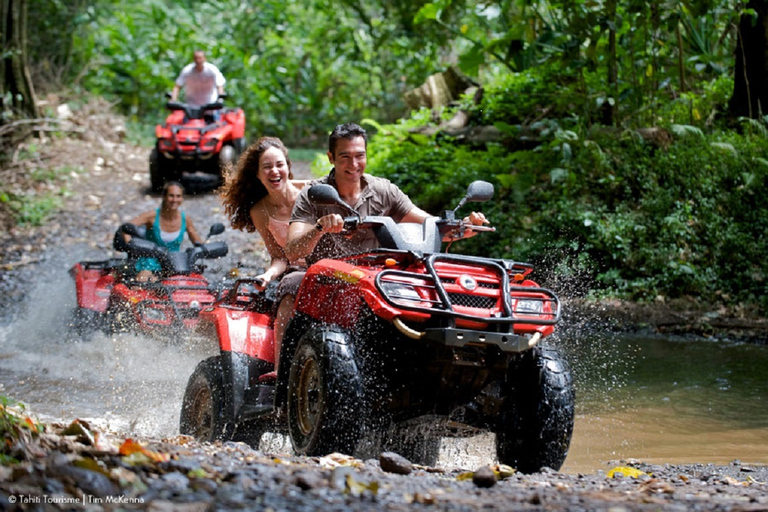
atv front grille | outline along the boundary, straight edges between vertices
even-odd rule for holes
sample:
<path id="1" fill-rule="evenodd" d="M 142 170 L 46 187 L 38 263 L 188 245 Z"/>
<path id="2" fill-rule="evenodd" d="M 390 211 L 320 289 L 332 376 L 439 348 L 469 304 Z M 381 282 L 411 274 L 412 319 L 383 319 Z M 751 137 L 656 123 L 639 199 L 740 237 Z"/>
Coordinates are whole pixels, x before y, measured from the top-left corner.
<path id="1" fill-rule="evenodd" d="M 497 298 L 488 297 L 462 293 L 451 293 L 447 293 L 452 305 L 480 309 L 491 309 L 497 306 L 498 300 Z"/>

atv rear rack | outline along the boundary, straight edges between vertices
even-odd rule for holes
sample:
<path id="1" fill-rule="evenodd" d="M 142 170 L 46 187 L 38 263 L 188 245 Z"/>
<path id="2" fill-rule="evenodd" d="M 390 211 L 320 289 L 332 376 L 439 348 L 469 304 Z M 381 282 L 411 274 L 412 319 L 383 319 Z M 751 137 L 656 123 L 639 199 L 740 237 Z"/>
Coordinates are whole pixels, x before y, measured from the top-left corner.
<path id="1" fill-rule="evenodd" d="M 499 325 L 525 324 L 538 326 L 555 325 L 561 318 L 561 304 L 555 293 L 547 289 L 535 286 L 510 285 L 510 274 L 514 275 L 528 266 L 507 260 L 482 258 L 470 256 L 436 253 L 427 255 L 422 260 L 428 273 L 389 269 L 382 270 L 375 276 L 375 287 L 389 305 L 398 309 L 433 315 L 441 315 L 464 320 Z M 446 274 L 444 269 L 440 275 L 436 267 L 444 263 L 470 267 L 466 273 L 457 270 L 460 275 L 455 277 Z M 398 294 L 392 291 L 392 284 L 405 286 L 414 290 L 419 296 Z"/>

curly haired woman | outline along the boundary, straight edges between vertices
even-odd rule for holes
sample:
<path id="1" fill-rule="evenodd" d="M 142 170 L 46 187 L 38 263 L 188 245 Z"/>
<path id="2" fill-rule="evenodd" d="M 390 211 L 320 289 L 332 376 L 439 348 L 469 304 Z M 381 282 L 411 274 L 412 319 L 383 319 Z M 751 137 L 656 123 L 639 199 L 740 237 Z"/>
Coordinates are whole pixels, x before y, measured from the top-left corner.
<path id="1" fill-rule="evenodd" d="M 249 232 L 258 231 L 264 242 L 271 259 L 271 264 L 265 272 L 257 277 L 262 280 L 262 289 L 269 282 L 283 274 L 288 267 L 289 263 L 284 251 L 292 209 L 300 190 L 310 182 L 301 180 L 293 180 L 288 149 L 278 137 L 262 137 L 249 147 L 240 157 L 234 170 L 228 174 L 225 184 L 220 195 L 226 212 L 233 228 Z"/>

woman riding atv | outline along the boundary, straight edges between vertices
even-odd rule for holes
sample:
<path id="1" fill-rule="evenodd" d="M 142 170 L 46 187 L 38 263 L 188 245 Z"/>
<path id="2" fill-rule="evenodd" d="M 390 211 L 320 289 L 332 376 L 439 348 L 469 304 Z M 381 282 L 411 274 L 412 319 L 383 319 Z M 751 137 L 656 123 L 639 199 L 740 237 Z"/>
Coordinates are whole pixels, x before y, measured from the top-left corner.
<path id="1" fill-rule="evenodd" d="M 191 242 L 197 245 L 203 243 L 203 239 L 199 236 L 192 221 L 181 209 L 184 198 L 184 190 L 181 184 L 175 181 L 169 181 L 163 186 L 161 206 L 155 210 L 146 211 L 130 221 L 133 225 L 146 227 L 146 239 L 171 251 L 179 251 L 186 232 Z M 156 281 L 155 272 L 161 271 L 161 265 L 155 258 L 143 257 L 137 260 L 135 268 L 138 272 L 135 279 L 139 282 Z M 126 241 L 130 241 L 130 235 L 124 234 Z"/>
<path id="2" fill-rule="evenodd" d="M 221 196 L 225 211 L 229 217 L 233 228 L 249 232 L 258 231 L 263 240 L 271 259 L 270 267 L 256 278 L 260 284 L 256 286 L 263 289 L 266 284 L 282 275 L 289 268 L 289 261 L 284 252 L 292 209 L 300 191 L 309 181 L 293 180 L 288 149 L 278 137 L 263 137 L 244 151 L 233 172 L 227 173 L 227 177 Z"/>

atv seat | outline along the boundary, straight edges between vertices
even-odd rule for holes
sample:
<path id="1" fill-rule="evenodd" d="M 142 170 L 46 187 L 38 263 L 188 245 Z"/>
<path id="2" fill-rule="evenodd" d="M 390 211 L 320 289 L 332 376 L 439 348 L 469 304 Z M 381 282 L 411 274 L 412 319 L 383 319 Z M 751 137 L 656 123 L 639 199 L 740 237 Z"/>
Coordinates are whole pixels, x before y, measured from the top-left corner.
<path id="1" fill-rule="evenodd" d="M 204 105 L 194 105 L 172 101 L 168 101 L 166 107 L 170 110 L 179 110 L 184 111 L 186 120 L 195 119 L 204 119 L 207 112 L 215 110 L 221 110 L 223 107 L 223 103 L 219 102 L 211 103 Z"/>

